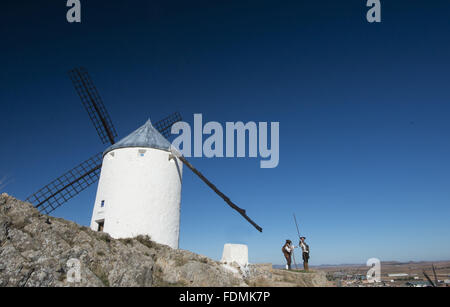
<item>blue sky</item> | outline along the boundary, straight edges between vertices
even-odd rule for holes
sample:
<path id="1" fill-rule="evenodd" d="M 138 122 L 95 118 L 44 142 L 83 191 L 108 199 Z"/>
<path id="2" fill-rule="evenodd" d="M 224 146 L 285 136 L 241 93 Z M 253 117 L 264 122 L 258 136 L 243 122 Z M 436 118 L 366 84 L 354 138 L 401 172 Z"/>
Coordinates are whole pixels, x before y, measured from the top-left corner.
<path id="1" fill-rule="evenodd" d="M 372 257 L 388 260 L 450 260 L 450 191 L 450 122 L 449 61 L 450 43 L 448 18 L 450 10 L 449 1 L 382 1 L 382 24 L 370 24 L 365 21 L 365 1 L 157 1 L 82 1 L 82 24 L 67 24 L 65 1 L 28 1 L 3 4 L 0 14 L 1 54 L 0 175 L 9 177 L 5 192 L 22 199 L 74 166 L 104 149 L 67 75 L 69 69 L 82 65 L 89 70 L 121 138 L 150 119 L 157 120 L 179 110 L 187 122 L 193 122 L 193 113 L 203 113 L 203 121 L 280 121 L 280 163 L 276 169 L 259 169 L 259 159 L 220 159 L 190 158 L 191 162 L 264 228 L 262 235 L 255 230 L 186 168 L 183 180 L 180 247 L 218 259 L 221 255 L 223 243 L 248 243 L 250 262 L 284 263 L 280 249 L 285 239 L 297 237 L 292 213 L 296 213 L 302 234 L 307 236 L 311 249 L 311 264 L 340 263 L 362 263 Z M 88 225 L 96 190 L 95 185 L 56 211 L 54 215 Z"/>

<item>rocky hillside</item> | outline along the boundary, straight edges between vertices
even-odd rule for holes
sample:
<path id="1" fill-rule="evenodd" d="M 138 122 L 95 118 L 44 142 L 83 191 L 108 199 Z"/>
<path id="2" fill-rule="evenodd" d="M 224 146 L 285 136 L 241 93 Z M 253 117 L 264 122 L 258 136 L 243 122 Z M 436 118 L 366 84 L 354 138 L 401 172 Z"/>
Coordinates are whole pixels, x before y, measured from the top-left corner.
<path id="1" fill-rule="evenodd" d="M 184 250 L 174 250 L 167 246 L 158 244 L 143 236 L 130 239 L 112 239 L 108 234 L 96 232 L 72 222 L 40 214 L 31 204 L 20 201 L 6 194 L 0 194 L 0 286 L 152 286 L 326 286 L 327 282 L 324 273 L 298 273 L 272 269 L 270 265 L 250 265 L 245 268 L 223 264 L 200 255 Z M 71 281 L 74 264 L 79 264 L 80 280 L 76 282 Z"/>

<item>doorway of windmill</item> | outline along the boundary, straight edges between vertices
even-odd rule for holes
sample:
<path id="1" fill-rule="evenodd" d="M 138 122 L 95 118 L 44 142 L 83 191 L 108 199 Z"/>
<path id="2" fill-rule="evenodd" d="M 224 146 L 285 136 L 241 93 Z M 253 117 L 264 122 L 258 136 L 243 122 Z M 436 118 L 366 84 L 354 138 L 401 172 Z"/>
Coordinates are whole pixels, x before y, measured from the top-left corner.
<path id="1" fill-rule="evenodd" d="M 99 232 L 103 232 L 104 226 L 104 220 L 100 220 L 96 221 L 98 225 L 97 230 Z"/>

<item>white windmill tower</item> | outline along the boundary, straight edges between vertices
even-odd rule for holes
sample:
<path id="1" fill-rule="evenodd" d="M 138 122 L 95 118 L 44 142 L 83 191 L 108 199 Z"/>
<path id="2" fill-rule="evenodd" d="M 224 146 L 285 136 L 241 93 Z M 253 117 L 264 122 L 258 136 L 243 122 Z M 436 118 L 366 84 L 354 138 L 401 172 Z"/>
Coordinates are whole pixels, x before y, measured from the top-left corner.
<path id="1" fill-rule="evenodd" d="M 177 157 L 171 154 L 171 145 L 152 125 L 149 119 L 144 125 L 129 135 L 108 148 L 103 154 L 103 162 L 91 222 L 91 229 L 108 232 L 113 238 L 125 238 L 140 235 L 148 235 L 156 242 L 168 245 L 173 248 L 178 248 L 182 173 L 182 163 Z"/>
<path id="2" fill-rule="evenodd" d="M 97 154 L 57 178 L 28 197 L 27 201 L 31 203 L 43 213 L 49 214 L 95 183 L 99 180 L 98 188 L 91 221 L 91 229 L 98 231 L 105 231 L 115 238 L 130 237 L 147 234 L 157 242 L 169 245 L 174 248 L 178 248 L 182 168 L 182 163 L 192 171 L 228 204 L 231 208 L 235 210 L 259 231 L 263 229 L 247 216 L 246 211 L 235 204 L 195 168 L 176 150 L 172 148 L 168 139 L 173 124 L 181 120 L 181 116 L 177 112 L 166 118 L 159 121 L 152 125 L 150 121 L 123 139 L 116 143 L 117 134 L 100 96 L 85 68 L 74 68 L 69 74 L 79 96 L 103 143 L 113 145 L 101 153 Z"/>

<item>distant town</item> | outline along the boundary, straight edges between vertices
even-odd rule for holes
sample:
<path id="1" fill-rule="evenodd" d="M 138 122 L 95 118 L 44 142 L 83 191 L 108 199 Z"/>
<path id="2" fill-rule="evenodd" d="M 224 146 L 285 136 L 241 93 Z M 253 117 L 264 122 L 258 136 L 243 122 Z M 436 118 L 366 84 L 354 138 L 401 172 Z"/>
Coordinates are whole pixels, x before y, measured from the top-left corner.
<path id="1" fill-rule="evenodd" d="M 381 262 L 381 280 L 378 282 L 368 282 L 366 274 L 370 268 L 363 264 L 324 265 L 315 266 L 311 266 L 311 271 L 322 271 L 326 273 L 327 279 L 332 286 L 339 287 L 450 287 L 450 261 L 420 262 L 401 262 L 389 261 L 387 262 Z M 285 265 L 273 265 L 273 268 L 280 269 L 284 269 Z M 302 272 L 302 270 L 292 269 L 296 271 Z M 425 276 L 426 274 L 430 280 Z"/>
<path id="2" fill-rule="evenodd" d="M 381 280 L 378 282 L 368 282 L 366 275 L 369 267 L 362 265 L 315 266 L 311 269 L 316 270 L 325 271 L 327 275 L 327 279 L 336 287 L 435 287 L 450 287 L 450 261 L 441 261 L 437 262 L 381 262 Z"/>

